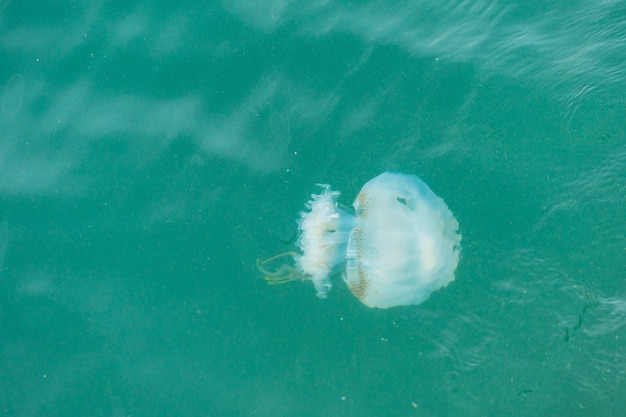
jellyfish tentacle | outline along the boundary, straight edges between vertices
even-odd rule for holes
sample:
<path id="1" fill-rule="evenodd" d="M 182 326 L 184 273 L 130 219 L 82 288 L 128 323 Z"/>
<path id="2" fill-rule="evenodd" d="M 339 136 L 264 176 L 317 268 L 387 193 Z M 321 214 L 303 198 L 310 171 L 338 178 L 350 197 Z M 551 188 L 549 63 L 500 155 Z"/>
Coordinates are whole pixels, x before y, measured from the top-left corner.
<path id="1" fill-rule="evenodd" d="M 280 265 L 277 269 L 273 270 L 264 266 L 269 264 L 270 265 L 278 260 L 289 256 L 295 259 L 298 254 L 293 251 L 289 251 L 274 256 L 264 260 L 257 259 L 257 267 L 260 272 L 264 274 L 264 279 L 269 285 L 280 284 L 298 280 L 306 280 L 307 278 L 302 272 L 295 267 L 286 263 Z"/>

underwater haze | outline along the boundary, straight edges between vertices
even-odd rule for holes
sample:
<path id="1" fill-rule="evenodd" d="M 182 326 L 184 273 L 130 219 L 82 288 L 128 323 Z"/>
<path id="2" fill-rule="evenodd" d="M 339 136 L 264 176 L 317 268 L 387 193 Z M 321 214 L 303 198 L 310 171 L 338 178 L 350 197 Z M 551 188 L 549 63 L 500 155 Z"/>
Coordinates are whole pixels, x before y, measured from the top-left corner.
<path id="1" fill-rule="evenodd" d="M 626 407 L 626 5 L 625 1 L 384 0 L 362 1 L 236 0 L 210 1 L 0 0 L 0 415 L 13 417 L 50 416 L 268 416 L 409 416 L 622 416 Z M 342 192 L 337 200 L 349 207 L 362 185 L 386 170 L 419 176 L 451 209 L 463 235 L 456 278 L 419 305 L 376 310 L 360 303 L 337 275 L 327 298 L 319 299 L 310 281 L 268 286 L 255 261 L 295 249 L 298 214 L 322 183 Z"/>

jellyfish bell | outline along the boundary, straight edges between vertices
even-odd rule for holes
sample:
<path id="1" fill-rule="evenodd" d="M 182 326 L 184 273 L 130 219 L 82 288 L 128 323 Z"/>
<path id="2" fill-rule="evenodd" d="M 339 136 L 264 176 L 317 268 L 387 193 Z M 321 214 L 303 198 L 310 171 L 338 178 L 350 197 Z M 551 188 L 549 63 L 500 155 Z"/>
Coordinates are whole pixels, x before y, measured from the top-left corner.
<path id="1" fill-rule="evenodd" d="M 416 176 L 386 172 L 367 182 L 354 201 L 356 216 L 355 225 L 350 235 L 346 255 L 346 266 L 343 278 L 353 294 L 366 305 L 370 307 L 386 308 L 395 306 L 420 304 L 428 298 L 433 291 L 445 286 L 454 279 L 454 273 L 458 264 L 461 237 L 458 233 L 458 223 L 444 201 L 435 195 L 427 185 Z"/>
<path id="2" fill-rule="evenodd" d="M 458 223 L 442 199 L 436 196 L 418 176 L 384 172 L 364 185 L 353 203 L 355 214 L 345 209 L 336 201 L 340 193 L 323 184 L 321 194 L 314 194 L 306 206 L 308 210 L 301 212 L 298 222 L 299 237 L 297 241 L 299 252 L 289 252 L 257 263 L 258 268 L 263 272 L 268 283 L 275 284 L 298 280 L 309 280 L 313 282 L 318 296 L 324 298 L 332 287 L 331 276 L 339 272 L 352 293 L 367 306 L 381 308 L 419 304 L 426 300 L 433 291 L 445 286 L 454 279 L 454 273 L 458 264 L 461 237 L 458 231 Z M 294 262 L 271 270 L 269 265 L 286 256 Z"/>

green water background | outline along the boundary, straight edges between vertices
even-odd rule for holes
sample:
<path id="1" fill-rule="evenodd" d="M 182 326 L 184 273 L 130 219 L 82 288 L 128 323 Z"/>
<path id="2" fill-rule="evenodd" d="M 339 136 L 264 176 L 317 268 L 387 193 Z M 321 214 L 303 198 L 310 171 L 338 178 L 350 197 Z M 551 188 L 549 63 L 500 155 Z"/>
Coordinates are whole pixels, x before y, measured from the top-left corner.
<path id="1" fill-rule="evenodd" d="M 0 1 L 0 228 L 0 415 L 16 416 L 619 416 L 626 406 L 626 101 L 626 4 L 619 2 L 396 1 L 80 1 L 65 2 Z M 419 175 L 447 203 L 461 224 L 462 256 L 455 281 L 418 306 L 378 310 L 362 306 L 337 278 L 328 299 L 318 299 L 310 282 L 268 287 L 254 261 L 293 249 L 297 215 L 318 183 L 331 183 L 348 205 L 365 182 L 386 169 Z"/>

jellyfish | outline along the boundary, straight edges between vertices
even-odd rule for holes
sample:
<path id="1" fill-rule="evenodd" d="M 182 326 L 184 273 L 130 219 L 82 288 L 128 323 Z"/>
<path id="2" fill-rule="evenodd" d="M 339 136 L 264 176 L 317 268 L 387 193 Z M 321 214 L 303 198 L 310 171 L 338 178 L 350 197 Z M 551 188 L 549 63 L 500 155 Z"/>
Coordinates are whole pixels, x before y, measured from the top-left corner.
<path id="1" fill-rule="evenodd" d="M 430 294 L 452 282 L 459 260 L 461 236 L 458 223 L 445 203 L 417 176 L 391 172 L 384 172 L 364 185 L 354 201 L 353 211 L 337 203 L 340 193 L 323 184 L 321 194 L 313 194 L 298 222 L 298 252 L 289 252 L 257 263 L 269 283 L 282 283 L 300 279 L 312 281 L 319 297 L 325 297 L 332 287 L 331 276 L 339 274 L 353 295 L 368 307 L 383 308 L 406 305 L 417 305 L 429 298 Z M 289 255 L 294 264 L 283 264 L 274 271 L 265 266 Z"/>

